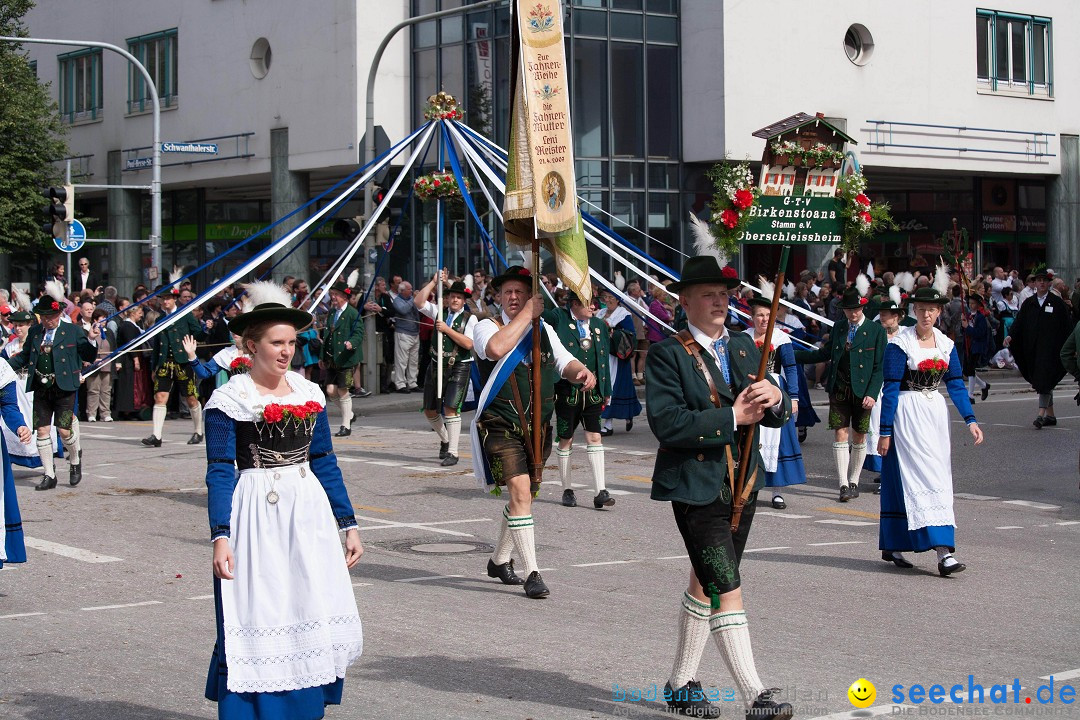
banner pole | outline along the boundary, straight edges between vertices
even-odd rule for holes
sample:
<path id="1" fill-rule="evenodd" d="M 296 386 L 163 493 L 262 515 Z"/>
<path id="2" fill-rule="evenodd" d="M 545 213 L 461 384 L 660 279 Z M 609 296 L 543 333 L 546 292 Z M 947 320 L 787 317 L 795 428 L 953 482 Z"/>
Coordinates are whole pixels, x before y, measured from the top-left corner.
<path id="1" fill-rule="evenodd" d="M 533 482 L 539 484 L 542 480 L 544 462 L 542 455 L 542 442 L 544 430 L 541 426 L 542 422 L 541 363 L 541 322 L 539 317 L 534 317 L 532 323 L 532 435 L 533 451 L 532 456 L 534 472 Z M 534 232 L 532 240 L 532 299 L 539 297 L 540 243 L 539 239 Z"/>
<path id="2" fill-rule="evenodd" d="M 443 267 L 445 244 L 445 221 L 446 203 L 439 197 L 436 204 L 437 230 L 436 304 L 437 308 L 436 318 L 443 318 L 443 284 L 441 274 Z M 443 373 L 443 333 L 437 329 L 434 336 L 437 343 L 437 359 L 435 396 L 439 404 L 439 413 L 442 414 L 443 382 L 444 378 Z M 440 132 L 438 148 L 439 154 L 439 171 L 443 172 L 444 158 L 444 133 Z M 439 120 L 440 124 L 445 121 Z"/>

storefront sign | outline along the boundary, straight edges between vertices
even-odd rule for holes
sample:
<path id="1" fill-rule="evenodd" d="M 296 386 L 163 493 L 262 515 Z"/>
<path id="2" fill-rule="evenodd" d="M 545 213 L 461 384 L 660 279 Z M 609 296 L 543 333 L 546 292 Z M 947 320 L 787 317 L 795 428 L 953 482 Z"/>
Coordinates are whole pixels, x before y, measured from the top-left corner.
<path id="1" fill-rule="evenodd" d="M 826 197 L 760 196 L 752 211 L 752 220 L 740 242 L 745 243 L 762 243 L 795 244 L 820 243 L 839 244 L 842 239 L 842 221 L 839 217 L 836 198 Z"/>
<path id="2" fill-rule="evenodd" d="M 1017 230 L 1016 215 L 983 214 L 982 219 L 982 230 L 985 232 L 1014 232 Z"/>

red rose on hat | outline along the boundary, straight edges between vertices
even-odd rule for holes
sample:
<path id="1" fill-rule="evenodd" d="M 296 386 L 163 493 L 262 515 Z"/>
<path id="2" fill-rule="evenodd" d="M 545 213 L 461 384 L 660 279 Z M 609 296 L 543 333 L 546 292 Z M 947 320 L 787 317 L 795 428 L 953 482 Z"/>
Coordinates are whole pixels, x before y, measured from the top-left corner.
<path id="1" fill-rule="evenodd" d="M 730 266 L 725 266 L 722 270 L 722 276 L 725 278 L 729 278 L 733 279 L 738 277 L 736 270 Z"/>
<path id="2" fill-rule="evenodd" d="M 859 299 L 859 302 L 860 306 L 865 305 L 868 303 L 868 299 L 864 297 L 863 297 Z"/>
<path id="3" fill-rule="evenodd" d="M 60 306 L 58 302 L 54 300 L 55 301 L 52 301 L 50 305 L 50 309 L 55 310 L 59 310 Z"/>
<path id="4" fill-rule="evenodd" d="M 526 268 L 523 267 L 518 270 L 518 275 L 527 276 L 531 276 L 531 271 Z"/>

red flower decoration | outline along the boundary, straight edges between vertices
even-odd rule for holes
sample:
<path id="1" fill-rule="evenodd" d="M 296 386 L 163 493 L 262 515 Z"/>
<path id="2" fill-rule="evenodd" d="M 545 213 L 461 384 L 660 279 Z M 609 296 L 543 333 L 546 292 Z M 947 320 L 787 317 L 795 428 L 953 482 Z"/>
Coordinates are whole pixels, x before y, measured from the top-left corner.
<path id="1" fill-rule="evenodd" d="M 302 406 L 306 412 L 310 414 L 317 414 L 321 412 L 323 408 L 318 402 L 313 401 L 309 401 Z"/>
<path id="2" fill-rule="evenodd" d="M 871 214 L 867 212 L 863 212 L 859 215 L 863 222 L 870 224 L 872 220 Z"/>
<path id="3" fill-rule="evenodd" d="M 344 290 L 344 294 L 349 295 L 351 295 L 352 291 L 352 288 L 348 288 L 348 287 Z"/>
<path id="4" fill-rule="evenodd" d="M 263 410 L 263 421 L 270 423 L 276 423 L 281 421 L 284 417 L 284 406 L 275 403 L 266 406 Z"/>
<path id="5" fill-rule="evenodd" d="M 871 205 L 870 199 L 864 194 L 861 193 L 856 196 L 855 201 L 859 204 L 868 207 Z"/>
<path id="6" fill-rule="evenodd" d="M 531 272 L 527 268 L 521 267 L 517 272 L 518 275 L 525 276 L 531 276 Z"/>
<path id="7" fill-rule="evenodd" d="M 748 208 L 753 204 L 753 195 L 751 191 L 744 189 L 740 189 L 735 192 L 735 195 L 733 201 L 733 205 L 737 208 L 741 210 Z"/>
<path id="8" fill-rule="evenodd" d="M 736 270 L 730 266 L 725 266 L 722 270 L 722 276 L 725 278 L 734 279 L 738 277 Z"/>
<path id="9" fill-rule="evenodd" d="M 434 180 L 433 184 L 435 187 L 439 187 L 441 184 L 441 183 L 438 179 Z"/>
<path id="10" fill-rule="evenodd" d="M 764 341 L 760 340 L 755 340 L 755 343 L 759 351 L 764 347 Z M 775 351 L 775 347 L 771 342 L 768 351 L 771 353 Z"/>
<path id="11" fill-rule="evenodd" d="M 930 359 L 928 358 L 918 363 L 917 368 L 918 370 L 926 372 L 944 372 L 948 367 L 948 362 L 940 358 Z"/>
<path id="12" fill-rule="evenodd" d="M 59 310 L 60 308 L 59 304 L 56 300 L 52 301 L 50 305 L 50 309 L 55 310 Z"/>
<path id="13" fill-rule="evenodd" d="M 230 370 L 249 369 L 252 367 L 252 363 L 251 359 L 245 356 L 239 356 L 230 363 Z"/>
<path id="14" fill-rule="evenodd" d="M 859 302 L 860 306 L 868 304 L 868 299 L 864 297 L 863 297 L 859 299 Z"/>
<path id="15" fill-rule="evenodd" d="M 739 215 L 735 210 L 727 209 L 721 213 L 720 221 L 726 228 L 733 229 L 738 223 L 739 219 Z"/>

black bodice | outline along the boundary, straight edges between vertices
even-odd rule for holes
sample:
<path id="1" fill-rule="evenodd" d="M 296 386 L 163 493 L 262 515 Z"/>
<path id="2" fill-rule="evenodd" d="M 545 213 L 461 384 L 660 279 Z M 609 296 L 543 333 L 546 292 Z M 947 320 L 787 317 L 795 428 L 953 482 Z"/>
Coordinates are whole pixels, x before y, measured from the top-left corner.
<path id="1" fill-rule="evenodd" d="M 305 422 L 291 421 L 271 424 L 261 421 L 236 421 L 236 463 L 239 470 L 255 468 L 267 468 L 297 465 L 308 461 L 314 425 L 314 418 Z"/>

